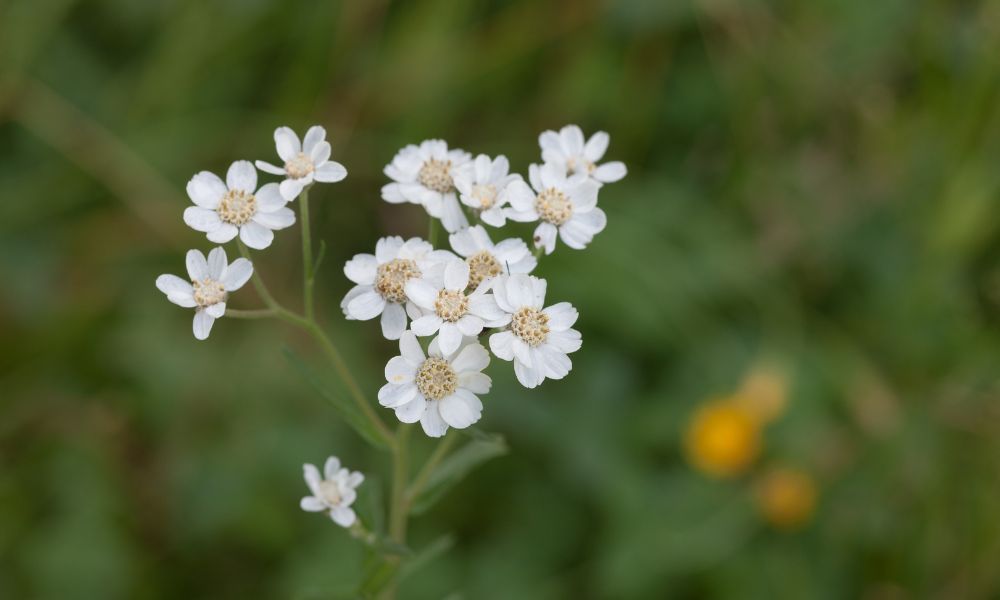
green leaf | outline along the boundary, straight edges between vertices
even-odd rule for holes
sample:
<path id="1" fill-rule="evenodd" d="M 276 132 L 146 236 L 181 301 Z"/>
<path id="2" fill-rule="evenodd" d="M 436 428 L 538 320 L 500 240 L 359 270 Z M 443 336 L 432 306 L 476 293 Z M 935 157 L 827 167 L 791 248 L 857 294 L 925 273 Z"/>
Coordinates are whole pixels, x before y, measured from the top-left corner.
<path id="1" fill-rule="evenodd" d="M 417 515 L 423 513 L 436 503 L 447 491 L 476 467 L 495 457 L 506 454 L 508 449 L 502 436 L 495 434 L 486 434 L 482 432 L 469 433 L 474 438 L 442 461 L 429 477 L 424 487 L 413 501 L 410 513 Z"/>
<path id="2" fill-rule="evenodd" d="M 303 377 L 320 395 L 341 412 L 346 422 L 367 441 L 377 448 L 389 451 L 389 447 L 379 432 L 371 423 L 345 395 L 336 393 L 332 390 L 330 385 L 319 374 L 288 347 L 283 347 L 282 352 L 291 365 L 297 369 Z"/>
<path id="3" fill-rule="evenodd" d="M 451 534 L 446 534 L 427 545 L 416 554 L 404 562 L 399 570 L 397 577 L 400 582 L 416 573 L 421 569 L 449 550 L 454 545 L 455 539 Z"/>
<path id="4" fill-rule="evenodd" d="M 312 272 L 312 277 L 315 278 L 316 271 L 318 271 L 326 253 L 327 247 L 325 240 L 321 239 L 319 243 L 319 249 L 313 263 Z"/>

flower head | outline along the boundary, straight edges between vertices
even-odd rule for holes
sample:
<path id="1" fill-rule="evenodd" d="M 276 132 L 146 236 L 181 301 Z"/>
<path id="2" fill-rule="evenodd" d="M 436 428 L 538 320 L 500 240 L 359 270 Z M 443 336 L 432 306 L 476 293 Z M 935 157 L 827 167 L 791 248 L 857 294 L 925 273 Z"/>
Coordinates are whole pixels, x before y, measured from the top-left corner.
<path id="1" fill-rule="evenodd" d="M 609 136 L 606 132 L 600 131 L 592 135 L 589 140 L 585 140 L 581 129 L 575 125 L 567 125 L 558 132 L 548 130 L 539 135 L 539 143 L 542 150 L 543 162 L 555 165 L 568 176 L 581 173 L 601 184 L 618 181 L 626 175 L 627 171 L 625 165 L 618 161 L 598 165 L 597 161 L 602 158 L 609 144 Z"/>
<path id="2" fill-rule="evenodd" d="M 518 238 L 510 238 L 494 244 L 484 228 L 479 224 L 451 234 L 449 240 L 452 248 L 456 253 L 464 258 L 470 269 L 470 287 L 477 288 L 484 280 L 504 274 L 529 273 L 537 266 L 537 260 L 531 253 L 524 241 Z"/>
<path id="3" fill-rule="evenodd" d="M 391 203 L 406 202 L 423 205 L 430 215 L 441 220 L 446 230 L 452 232 L 467 226 L 468 222 L 461 208 L 457 197 L 454 178 L 462 171 L 470 167 L 471 154 L 457 149 L 449 150 L 446 142 L 442 140 L 427 140 L 418 145 L 409 145 L 398 152 L 391 163 L 385 167 L 384 173 L 394 181 L 382 187 L 382 198 Z"/>
<path id="4" fill-rule="evenodd" d="M 238 236 L 248 246 L 255 249 L 266 249 L 273 241 L 273 230 L 285 229 L 295 223 L 295 215 L 286 205 L 287 201 L 280 194 L 278 184 L 270 183 L 257 189 L 257 172 L 249 161 L 236 161 L 229 167 L 225 182 L 211 172 L 203 171 L 195 175 L 187 184 L 187 193 L 195 205 L 184 210 L 184 222 L 195 230 L 207 233 L 207 238 L 214 243 L 225 243 Z"/>
<path id="5" fill-rule="evenodd" d="M 600 185 L 582 174 L 576 174 L 568 177 L 561 169 L 550 163 L 542 166 L 530 165 L 529 174 L 532 190 L 523 182 L 515 181 L 508 186 L 506 194 L 512 207 L 506 211 L 511 219 L 524 222 L 541 221 L 534 232 L 534 243 L 536 247 L 544 247 L 547 255 L 554 250 L 557 233 L 566 245 L 575 249 L 583 249 L 606 225 L 606 214 L 596 206 L 598 192 Z"/>
<path id="6" fill-rule="evenodd" d="M 520 175 L 509 173 L 509 162 L 503 154 L 493 159 L 480 153 L 468 168 L 461 169 L 453 177 L 455 187 L 458 191 L 461 202 L 475 210 L 483 222 L 494 227 L 502 227 L 506 222 L 506 216 L 503 208 L 507 201 L 505 192 L 508 185 L 514 181 L 522 180 Z"/>
<path id="7" fill-rule="evenodd" d="M 280 127 L 275 130 L 274 137 L 277 152 L 284 164 L 280 167 L 261 160 L 256 161 L 257 169 L 275 175 L 282 175 L 287 178 L 279 184 L 281 196 L 287 201 L 295 200 L 304 188 L 316 181 L 330 183 L 341 181 L 348 175 L 344 166 L 337 162 L 329 160 L 331 153 L 331 145 L 325 140 L 326 132 L 324 128 L 318 125 L 310 127 L 301 143 L 293 130 L 287 127 Z"/>
<path id="8" fill-rule="evenodd" d="M 505 314 L 497 305 L 492 294 L 488 293 L 489 285 L 480 285 L 467 292 L 470 287 L 470 269 L 467 263 L 457 258 L 446 263 L 440 285 L 422 277 L 411 279 L 406 283 L 405 290 L 409 299 L 424 311 L 424 315 L 414 320 L 411 327 L 417 336 L 428 336 L 440 332 L 438 340 L 442 354 L 449 355 L 455 352 L 461 344 L 464 336 L 477 337 L 485 327 L 506 324 Z"/>
<path id="9" fill-rule="evenodd" d="M 207 259 L 199 250 L 189 250 L 185 260 L 190 281 L 168 274 L 160 275 L 156 281 L 157 288 L 166 295 L 170 302 L 186 308 L 195 308 L 193 331 L 196 338 L 202 341 L 208 337 L 215 319 L 222 317 L 225 311 L 228 294 L 242 287 L 251 276 L 253 271 L 252 264 L 244 258 L 238 258 L 229 265 L 224 249 L 219 246 L 210 252 Z"/>
<path id="10" fill-rule="evenodd" d="M 356 488 L 364 482 L 364 475 L 359 472 L 353 472 L 341 467 L 339 459 L 332 455 L 326 460 L 322 477 L 316 466 L 309 464 L 303 464 L 304 479 L 312 494 L 301 499 L 300 506 L 303 510 L 310 512 L 327 512 L 333 521 L 343 527 L 349 527 L 355 523 L 357 517 L 351 506 L 356 499 Z"/>
<path id="11" fill-rule="evenodd" d="M 787 467 L 772 467 L 756 482 L 754 495 L 758 509 L 766 521 L 778 528 L 785 529 L 794 529 L 806 524 L 814 512 L 817 498 L 816 485 L 807 472 Z"/>
<path id="12" fill-rule="evenodd" d="M 490 348 L 499 359 L 514 362 L 515 373 L 520 383 L 529 389 L 539 385 L 546 379 L 563 379 L 572 368 L 571 359 L 566 355 L 579 349 L 582 343 L 580 332 L 570 328 L 578 318 L 577 310 L 568 302 L 561 302 L 543 309 L 546 289 L 546 280 L 523 274 L 497 277 L 493 285 L 493 294 L 498 305 L 507 315 L 509 326 L 506 330 L 491 335 L 489 339 Z"/>
<path id="13" fill-rule="evenodd" d="M 422 314 L 418 307 L 407 300 L 405 286 L 410 279 L 421 278 L 437 283 L 442 280 L 444 261 L 456 258 L 450 252 L 442 250 L 435 251 L 430 244 L 418 238 L 412 238 L 404 242 L 400 236 L 381 238 L 377 243 L 375 254 L 358 254 L 346 263 L 344 269 L 345 275 L 357 285 L 346 294 L 341 305 L 347 319 L 369 320 L 381 315 L 381 325 L 384 337 L 397 340 L 406 328 L 408 316 L 414 319 L 419 318 Z"/>
<path id="14" fill-rule="evenodd" d="M 699 408 L 690 421 L 685 437 L 685 445 L 689 459 L 696 468 L 713 477 L 730 477 L 744 472 L 756 458 L 760 450 L 760 424 L 753 414 L 733 397 L 709 403 Z"/>
<path id="15" fill-rule="evenodd" d="M 490 377 L 481 372 L 490 362 L 489 354 L 483 346 L 474 342 L 460 347 L 455 353 L 447 354 L 442 352 L 436 340 L 431 343 L 426 357 L 413 331 L 406 331 L 400 338 L 400 355 L 393 358 L 386 364 L 385 375 L 388 383 L 379 390 L 378 399 L 382 406 L 394 409 L 398 419 L 405 423 L 420 422 L 425 433 L 431 437 L 442 437 L 449 427 L 466 428 L 480 420 L 483 406 L 477 395 L 488 393 L 492 383 Z"/>

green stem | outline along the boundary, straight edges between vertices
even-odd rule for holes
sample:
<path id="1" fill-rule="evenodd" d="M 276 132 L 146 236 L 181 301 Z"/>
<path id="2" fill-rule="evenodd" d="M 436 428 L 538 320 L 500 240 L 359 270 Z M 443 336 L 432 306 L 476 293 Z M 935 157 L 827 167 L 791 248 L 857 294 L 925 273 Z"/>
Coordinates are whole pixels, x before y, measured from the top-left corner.
<path id="1" fill-rule="evenodd" d="M 311 229 L 308 199 L 309 187 L 305 187 L 299 197 L 301 226 L 302 230 L 302 246 L 304 281 L 303 301 L 305 317 L 309 320 L 314 320 L 314 308 L 313 291 L 315 279 L 311 238 Z"/>
<path id="2" fill-rule="evenodd" d="M 246 319 L 258 319 L 278 316 L 275 310 L 270 308 L 265 309 L 245 310 L 226 308 L 225 316 L 229 318 Z"/>
<path id="3" fill-rule="evenodd" d="M 407 491 L 407 499 L 408 503 L 413 501 L 419 494 L 437 466 L 443 459 L 455 444 L 458 438 L 457 434 L 447 435 L 442 438 L 417 475 Z"/>
<path id="4" fill-rule="evenodd" d="M 437 220 L 433 217 L 429 218 L 428 241 L 433 248 L 437 246 L 438 231 Z"/>
<path id="5" fill-rule="evenodd" d="M 392 456 L 393 470 L 392 494 L 389 518 L 389 533 L 392 540 L 401 545 L 405 545 L 407 524 L 409 511 L 409 504 L 406 489 L 409 471 L 408 462 L 408 443 L 413 426 L 401 423 L 396 433 L 396 437 Z M 394 577 L 388 584 L 380 598 L 384 600 L 391 600 L 396 597 L 397 583 Z M 387 565 L 394 570 L 399 565 L 400 557 L 396 556 L 387 557 Z"/>

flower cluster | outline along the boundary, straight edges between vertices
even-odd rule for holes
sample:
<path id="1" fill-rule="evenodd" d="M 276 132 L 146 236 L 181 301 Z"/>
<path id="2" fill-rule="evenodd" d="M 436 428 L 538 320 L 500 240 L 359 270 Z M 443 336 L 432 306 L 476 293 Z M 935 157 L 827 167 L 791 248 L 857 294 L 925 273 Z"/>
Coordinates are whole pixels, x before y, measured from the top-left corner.
<path id="1" fill-rule="evenodd" d="M 622 179 L 627 171 L 620 161 L 597 165 L 607 149 L 609 136 L 601 131 L 586 141 L 580 128 L 571 124 L 558 132 L 546 131 L 539 137 L 543 163 L 529 165 L 527 181 L 511 171 L 507 157 L 473 156 L 438 139 L 404 147 L 383 170 L 392 181 L 381 189 L 386 202 L 419 204 L 448 231 L 450 249 L 436 249 L 430 242 L 418 238 L 384 237 L 377 242 L 374 254 L 358 254 L 345 264 L 344 273 L 355 285 L 345 296 L 340 307 L 348 320 L 369 320 L 379 317 L 384 338 L 399 341 L 400 355 L 390 360 L 385 369 L 386 384 L 379 390 L 378 401 L 404 423 L 420 423 L 427 436 L 442 437 L 449 428 L 466 428 L 481 419 L 483 404 L 478 395 L 489 393 L 491 378 L 483 373 L 493 355 L 512 364 L 517 380 L 530 389 L 549 379 L 563 379 L 573 367 L 568 355 L 581 347 L 581 333 L 573 328 L 579 314 L 568 301 L 546 305 L 546 280 L 532 275 L 541 253 L 552 254 L 558 237 L 568 247 L 583 250 L 606 225 L 606 214 L 596 206 L 602 185 Z M 504 227 L 509 222 L 538 222 L 532 239 L 534 251 L 520 238 L 508 237 L 495 243 L 484 226 Z M 426 353 L 417 338 L 430 338 Z"/>

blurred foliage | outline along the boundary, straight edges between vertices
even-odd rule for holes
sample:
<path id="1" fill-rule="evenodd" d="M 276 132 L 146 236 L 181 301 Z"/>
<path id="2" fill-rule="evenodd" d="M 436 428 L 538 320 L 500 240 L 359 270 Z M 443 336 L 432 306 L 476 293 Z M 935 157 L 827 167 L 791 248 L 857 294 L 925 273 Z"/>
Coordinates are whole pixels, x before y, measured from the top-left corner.
<path id="1" fill-rule="evenodd" d="M 337 306 L 348 286 L 338 264 L 385 234 L 420 235 L 427 229 L 421 209 L 386 205 L 379 198 L 383 166 L 403 144 L 437 136 L 473 152 L 504 153 L 521 172 L 538 156 L 537 133 L 569 123 L 612 133 L 608 158 L 628 163 L 630 176 L 601 193 L 610 225 L 584 253 L 561 248 L 541 265 L 551 297 L 576 303 L 585 342 L 569 378 L 527 393 L 506 364 L 495 365 L 482 430 L 503 433 L 512 451 L 474 472 L 413 523 L 413 546 L 428 553 L 404 581 L 402 598 L 988 598 L 1000 595 L 1000 370 L 1000 219 L 995 218 L 1000 180 L 1000 2 L 649 0 L 545 2 L 174 0 L 5 0 L 0 8 L 0 382 L 0 598 L 328 598 L 358 582 L 363 556 L 344 531 L 298 509 L 301 464 L 335 454 L 370 476 L 360 505 L 376 506 L 385 478 L 385 455 L 369 450 L 281 353 L 285 342 L 300 356 L 313 356 L 309 343 L 277 324 L 222 320 L 206 344 L 191 338 L 190 314 L 166 303 L 153 284 L 156 274 L 181 270 L 184 250 L 208 243 L 181 223 L 186 179 L 201 168 L 221 172 L 233 159 L 271 158 L 273 128 L 323 123 L 349 179 L 314 193 L 317 235 L 330 245 L 318 285 L 326 322 L 373 395 L 392 344 L 378 338 L 377 325 L 344 322 Z M 734 390 L 749 366 L 764 358 L 780 362 L 790 378 L 786 412 L 764 432 L 759 465 L 787 465 L 809 474 L 818 494 L 812 520 L 793 532 L 768 527 L 754 507 L 754 474 L 716 482 L 689 468 L 682 449 L 683 430 L 699 404 Z M 282 300 L 298 302 L 298 233 L 283 232 L 258 265 Z M 252 309 L 257 301 L 248 288 L 232 305 Z"/>

